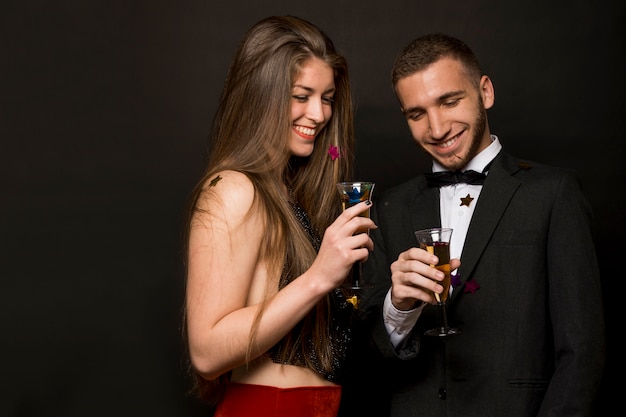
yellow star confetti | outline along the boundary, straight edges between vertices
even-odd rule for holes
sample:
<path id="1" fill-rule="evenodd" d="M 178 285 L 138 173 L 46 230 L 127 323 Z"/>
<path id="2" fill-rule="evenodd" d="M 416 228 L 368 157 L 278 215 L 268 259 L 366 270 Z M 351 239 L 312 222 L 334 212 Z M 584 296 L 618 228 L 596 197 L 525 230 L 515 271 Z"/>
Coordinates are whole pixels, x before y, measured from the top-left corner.
<path id="1" fill-rule="evenodd" d="M 354 295 L 346 299 L 347 302 L 353 305 L 354 309 L 358 309 L 359 303 L 360 301 L 356 295 Z"/>

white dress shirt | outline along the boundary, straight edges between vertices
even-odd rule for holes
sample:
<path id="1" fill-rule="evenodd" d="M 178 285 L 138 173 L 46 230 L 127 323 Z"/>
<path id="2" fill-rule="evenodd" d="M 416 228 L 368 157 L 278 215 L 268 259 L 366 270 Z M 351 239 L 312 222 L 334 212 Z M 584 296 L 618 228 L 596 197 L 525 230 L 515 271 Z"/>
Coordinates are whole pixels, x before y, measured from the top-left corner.
<path id="1" fill-rule="evenodd" d="M 461 258 L 462 251 L 469 224 L 482 189 L 482 185 L 472 185 L 461 183 L 454 185 L 440 187 L 440 203 L 441 223 L 442 227 L 448 227 L 453 229 L 450 246 L 451 258 Z M 391 302 L 391 290 L 389 290 L 383 303 L 383 316 L 386 329 L 389 334 L 392 343 L 396 348 L 410 334 L 411 330 L 419 317 L 423 308 L 424 304 L 412 310 L 402 311 L 395 308 Z M 487 173 L 484 168 L 492 161 L 502 148 L 497 136 L 491 135 L 492 143 L 465 166 L 463 171 L 470 170 Z M 433 161 L 433 173 L 447 170 L 437 162 Z M 467 205 L 462 204 L 461 199 L 469 196 L 474 199 Z"/>

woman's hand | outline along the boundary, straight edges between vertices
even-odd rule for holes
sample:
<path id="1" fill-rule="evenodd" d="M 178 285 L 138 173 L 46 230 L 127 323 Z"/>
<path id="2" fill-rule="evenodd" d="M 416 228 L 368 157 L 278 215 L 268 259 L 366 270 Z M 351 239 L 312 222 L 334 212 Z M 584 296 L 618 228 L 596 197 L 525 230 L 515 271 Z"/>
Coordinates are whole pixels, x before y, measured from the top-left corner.
<path id="1" fill-rule="evenodd" d="M 373 243 L 368 233 L 362 233 L 366 230 L 377 228 L 376 224 L 368 217 L 360 215 L 370 209 L 371 201 L 364 201 L 346 209 L 325 231 L 319 252 L 309 271 L 320 276 L 326 287 L 327 292 L 341 285 L 349 273 L 352 266 L 355 262 L 364 262 L 374 248 Z"/>

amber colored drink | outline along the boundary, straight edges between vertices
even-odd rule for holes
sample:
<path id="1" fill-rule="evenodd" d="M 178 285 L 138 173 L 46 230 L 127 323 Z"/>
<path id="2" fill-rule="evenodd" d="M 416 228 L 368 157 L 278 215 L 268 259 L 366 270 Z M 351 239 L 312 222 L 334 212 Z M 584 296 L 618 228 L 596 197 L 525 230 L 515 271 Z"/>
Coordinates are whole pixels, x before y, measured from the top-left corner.
<path id="1" fill-rule="evenodd" d="M 448 242 L 435 242 L 431 245 L 421 243 L 419 247 L 435 255 L 439 258 L 439 263 L 436 265 L 430 265 L 445 273 L 445 279 L 439 283 L 444 287 L 444 291 L 439 295 L 440 301 L 445 302 L 448 298 L 451 281 L 450 254 L 450 247 Z"/>
<path id="2" fill-rule="evenodd" d="M 445 273 L 444 280 L 440 282 L 444 289 L 442 293 L 433 293 L 437 302 L 436 306 L 437 320 L 437 327 L 426 331 L 425 334 L 429 336 L 444 337 L 460 333 L 460 329 L 449 327 L 447 319 L 446 304 L 449 294 L 451 282 L 450 253 L 450 242 L 453 230 L 450 228 L 436 228 L 425 229 L 414 232 L 420 248 L 438 257 L 438 265 L 429 265 Z"/>

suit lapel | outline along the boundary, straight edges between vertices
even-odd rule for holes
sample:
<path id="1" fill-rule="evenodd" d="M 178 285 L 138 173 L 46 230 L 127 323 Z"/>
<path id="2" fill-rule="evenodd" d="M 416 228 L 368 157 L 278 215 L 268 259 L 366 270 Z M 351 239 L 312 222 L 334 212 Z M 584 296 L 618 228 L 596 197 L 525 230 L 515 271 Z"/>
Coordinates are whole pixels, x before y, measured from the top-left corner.
<path id="1" fill-rule="evenodd" d="M 461 256 L 462 264 L 459 270 L 462 282 L 465 283 L 468 277 L 471 277 L 478 261 L 486 248 L 509 202 L 521 184 L 519 180 L 512 175 L 520 169 L 516 161 L 502 151 L 496 158 L 491 166 L 486 180 L 480 195 L 475 211 L 471 220 Z M 455 291 L 452 296 L 452 300 L 456 299 L 463 291 Z"/>
<path id="2" fill-rule="evenodd" d="M 417 185 L 417 191 L 414 198 L 410 203 L 409 210 L 409 216 L 411 220 L 411 233 L 418 230 L 441 226 L 440 209 L 439 189 L 428 187 L 424 178 L 422 176 Z M 417 244 L 417 239 L 414 243 Z"/>

